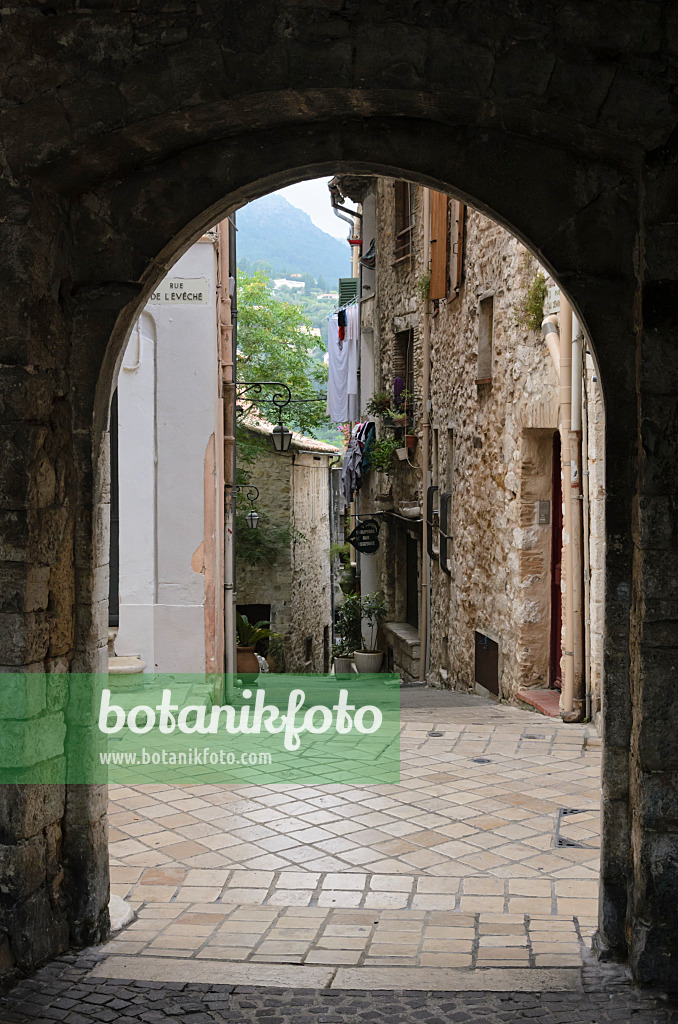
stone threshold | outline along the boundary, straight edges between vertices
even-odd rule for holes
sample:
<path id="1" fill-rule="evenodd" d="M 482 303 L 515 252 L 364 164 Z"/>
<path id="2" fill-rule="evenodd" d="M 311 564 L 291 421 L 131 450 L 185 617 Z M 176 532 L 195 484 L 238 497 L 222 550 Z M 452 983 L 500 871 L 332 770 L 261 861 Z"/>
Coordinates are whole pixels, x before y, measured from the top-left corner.
<path id="1" fill-rule="evenodd" d="M 303 989 L 323 989 L 426 991 L 453 992 L 457 991 L 530 992 L 582 991 L 581 970 L 577 968 L 422 968 L 365 967 L 359 968 L 298 966 L 286 964 L 244 964 L 205 960 L 200 961 L 169 958 L 110 956 L 96 965 L 87 977 L 130 981 L 169 982 L 220 985 L 246 985 Z"/>
<path id="2" fill-rule="evenodd" d="M 532 707 L 539 713 L 548 717 L 560 719 L 560 692 L 557 690 L 544 690 L 535 688 L 533 689 L 521 689 L 516 692 L 516 696 L 519 701 Z"/>

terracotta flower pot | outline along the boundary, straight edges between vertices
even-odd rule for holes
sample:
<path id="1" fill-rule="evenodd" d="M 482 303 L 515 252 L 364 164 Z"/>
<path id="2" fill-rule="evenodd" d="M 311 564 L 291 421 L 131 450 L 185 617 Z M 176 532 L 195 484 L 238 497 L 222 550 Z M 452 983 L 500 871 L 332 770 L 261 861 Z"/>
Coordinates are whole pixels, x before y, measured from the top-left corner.
<path id="1" fill-rule="evenodd" d="M 236 665 L 238 674 L 258 675 L 260 671 L 260 667 L 254 652 L 255 648 L 252 646 L 237 646 L 237 661 Z"/>
<path id="2" fill-rule="evenodd" d="M 417 440 L 417 435 L 413 434 L 407 434 L 405 437 L 405 441 L 407 449 L 412 449 L 416 446 Z"/>
<path id="3" fill-rule="evenodd" d="M 358 673 L 365 674 L 378 673 L 381 669 L 383 658 L 383 652 L 374 652 L 354 651 L 354 660 Z"/>

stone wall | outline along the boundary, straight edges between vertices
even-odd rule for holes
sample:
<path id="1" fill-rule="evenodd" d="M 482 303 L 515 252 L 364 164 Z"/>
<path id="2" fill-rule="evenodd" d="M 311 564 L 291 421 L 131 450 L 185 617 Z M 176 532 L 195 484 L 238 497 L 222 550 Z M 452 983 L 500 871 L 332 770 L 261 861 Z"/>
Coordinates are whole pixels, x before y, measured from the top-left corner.
<path id="1" fill-rule="evenodd" d="M 678 839 L 675 828 L 678 764 L 675 662 L 677 653 L 676 532 L 678 350 L 675 344 L 678 250 L 675 204 L 678 169 L 675 99 L 676 9 L 668 0 L 520 4 L 427 2 L 420 6 L 270 0 L 264 16 L 253 20 L 251 8 L 149 0 L 87 6 L 67 0 L 7 7 L 4 26 L 3 152 L 0 171 L 1 365 L 0 553 L 4 577 L 0 646 L 2 667 L 92 671 L 105 666 L 107 585 L 107 426 L 111 387 L 131 327 L 153 288 L 202 231 L 244 202 L 315 173 L 392 173 L 448 191 L 498 219 L 531 245 L 563 284 L 595 343 L 608 407 L 606 428 L 603 830 L 600 945 L 614 956 L 630 956 L 636 978 L 648 984 L 676 986 Z M 45 921 L 13 883 L 3 897 L 1 930 L 31 940 L 17 945 L 25 970 L 62 946 L 66 924 L 73 942 L 96 942 L 106 931 L 106 840 L 99 792 L 77 790 L 36 816 L 30 789 L 18 795 L 34 829 L 59 824 L 63 837 L 47 882 L 35 881 Z M 25 835 L 23 812 L 9 818 L 2 844 L 18 848 Z M 65 707 L 67 685 L 52 679 L 54 707 Z"/>
<path id="2" fill-rule="evenodd" d="M 540 332 L 524 324 L 524 309 L 529 289 L 543 269 L 523 245 L 498 224 L 474 210 L 449 201 L 450 253 L 457 238 L 455 220 L 460 208 L 464 217 L 463 273 L 458 290 L 449 282 L 447 296 L 433 302 L 430 320 L 430 483 L 439 488 L 436 508 L 444 491 L 450 493 L 448 574 L 436 557 L 430 561 L 431 645 L 427 678 L 432 684 L 473 689 L 476 685 L 476 633 L 499 644 L 499 697 L 510 700 L 524 687 L 549 687 L 557 671 L 550 651 L 552 606 L 552 523 L 563 510 L 553 505 L 552 476 L 563 471 L 553 445 L 559 422 L 558 374 Z M 411 331 L 415 402 L 411 426 L 419 443 L 406 462 L 395 461 L 388 481 L 373 473 L 361 498 L 362 510 L 388 505 L 398 512 L 401 501 L 423 501 L 422 451 L 423 297 L 421 283 L 429 266 L 424 254 L 423 189 L 416 189 L 412 258 L 395 262 L 395 181 L 380 177 L 370 186 L 376 197 L 377 276 L 376 297 L 363 304 L 363 327 L 377 337 L 375 389 L 392 392 L 398 332 Z M 425 669 L 418 662 L 418 646 L 404 622 L 403 536 L 419 537 L 419 585 L 427 566 L 421 562 L 423 526 L 387 515 L 387 537 L 377 560 L 379 579 L 390 605 L 383 640 L 393 651 L 395 668 L 408 680 Z M 600 448 L 604 429 L 601 395 L 589 361 L 592 553 L 591 570 L 591 682 L 599 696 L 602 628 L 602 567 L 599 539 L 604 527 L 602 504 L 605 480 Z M 479 381 L 478 355 L 481 303 L 492 302 L 492 362 Z M 438 528 L 433 529 L 434 549 L 439 552 Z M 561 600 L 564 606 L 565 575 L 563 570 Z M 393 433 L 380 423 L 381 436 Z"/>
<path id="3" fill-rule="evenodd" d="M 297 436 L 289 453 L 282 454 L 264 449 L 247 472 L 248 478 L 259 488 L 258 511 L 263 512 L 270 528 L 286 529 L 288 535 L 274 560 L 252 565 L 240 558 L 236 558 L 236 601 L 238 606 L 254 604 L 270 605 L 271 628 L 285 636 L 285 670 L 289 672 L 322 672 L 325 664 L 325 630 L 331 631 L 329 476 L 329 454 L 300 452 L 300 448 L 319 444 L 309 439 L 297 440 Z M 308 637 L 311 649 L 309 658 Z"/>

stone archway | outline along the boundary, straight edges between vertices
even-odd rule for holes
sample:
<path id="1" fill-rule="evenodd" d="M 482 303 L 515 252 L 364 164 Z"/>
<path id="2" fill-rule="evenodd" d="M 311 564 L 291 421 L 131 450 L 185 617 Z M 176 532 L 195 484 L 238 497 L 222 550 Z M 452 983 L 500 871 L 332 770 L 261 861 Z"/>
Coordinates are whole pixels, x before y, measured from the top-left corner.
<path id="1" fill-rule="evenodd" d="M 595 342 L 608 408 L 607 594 L 604 710 L 605 736 L 601 945 L 622 957 L 628 952 L 639 980 L 670 985 L 678 936 L 670 911 L 678 886 L 672 788 L 678 763 L 674 747 L 675 495 L 675 349 L 669 344 L 676 275 L 675 230 L 669 197 L 675 174 L 669 59 L 673 42 L 670 5 L 560 5 L 509 15 L 501 3 L 474 5 L 472 13 L 444 3 L 427 3 L 420 18 L 392 8 L 271 2 L 255 23 L 239 5 L 219 16 L 153 2 L 150 12 L 91 14 L 59 1 L 10 16 L 16 68 L 5 125 L 0 263 L 3 268 L 3 502 L 0 527 L 6 584 L 2 620 L 2 664 L 10 669 L 94 671 L 105 653 L 106 555 L 105 430 L 111 379 L 127 333 L 151 288 L 202 229 L 242 202 L 290 182 L 329 171 L 372 171 L 406 177 L 454 193 L 493 216 L 524 240 L 559 279 Z M 27 788 L 11 793 L 0 821 L 9 867 L 6 955 L 26 969 L 73 941 L 95 942 L 105 933 L 106 869 L 104 793 L 72 786 L 65 794 Z M 73 710 L 50 676 L 45 704 L 77 729 Z M 26 885 L 23 866 L 29 854 L 37 868 Z M 28 80 L 36 55 L 42 86 Z"/>

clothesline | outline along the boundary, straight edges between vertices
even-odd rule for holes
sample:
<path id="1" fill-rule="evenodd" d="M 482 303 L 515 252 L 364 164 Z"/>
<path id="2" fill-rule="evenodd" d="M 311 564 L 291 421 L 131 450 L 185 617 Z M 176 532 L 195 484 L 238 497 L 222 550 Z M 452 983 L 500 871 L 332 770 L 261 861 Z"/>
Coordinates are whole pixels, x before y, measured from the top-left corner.
<path id="1" fill-rule="evenodd" d="M 366 296 L 362 298 L 355 297 L 341 306 L 336 307 L 323 318 L 323 320 L 329 320 L 331 316 L 335 315 L 339 312 L 352 306 L 360 304 L 373 296 Z"/>

